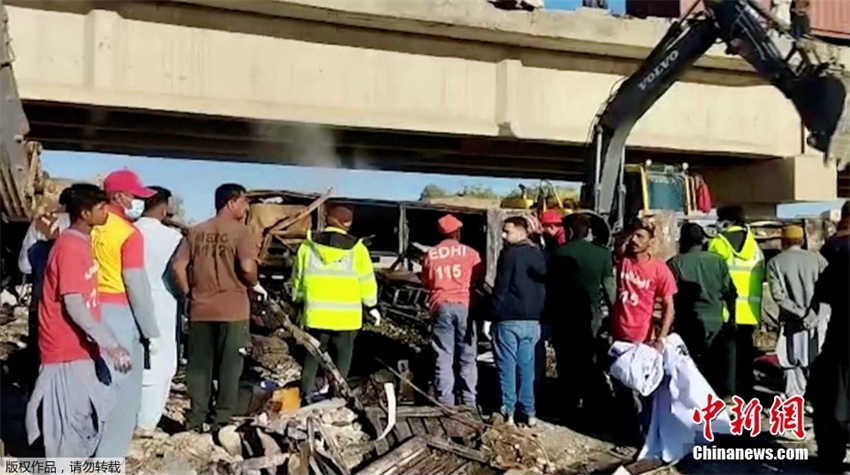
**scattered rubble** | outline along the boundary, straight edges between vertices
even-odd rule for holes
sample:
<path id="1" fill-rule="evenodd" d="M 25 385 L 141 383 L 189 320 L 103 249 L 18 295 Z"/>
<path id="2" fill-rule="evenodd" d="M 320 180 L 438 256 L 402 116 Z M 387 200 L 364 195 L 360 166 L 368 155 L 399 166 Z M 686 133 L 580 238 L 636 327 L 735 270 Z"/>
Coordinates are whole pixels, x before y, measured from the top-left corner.
<path id="1" fill-rule="evenodd" d="M 28 308 L 21 306 L 16 306 L 2 305 L 0 308 L 0 361 L 4 361 L 8 359 L 11 354 L 27 347 L 28 321 Z"/>

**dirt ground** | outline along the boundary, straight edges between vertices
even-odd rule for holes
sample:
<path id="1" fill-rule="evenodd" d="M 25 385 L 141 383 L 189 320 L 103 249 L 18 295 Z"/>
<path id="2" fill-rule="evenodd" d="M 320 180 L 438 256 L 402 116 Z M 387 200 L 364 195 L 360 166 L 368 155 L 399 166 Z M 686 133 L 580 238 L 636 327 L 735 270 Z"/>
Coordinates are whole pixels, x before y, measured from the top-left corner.
<path id="1" fill-rule="evenodd" d="M 809 438 L 803 441 L 794 441 L 763 434 L 753 440 L 717 439 L 720 446 L 804 447 L 809 449 L 810 460 L 805 462 L 747 463 L 701 462 L 688 458 L 673 466 L 657 464 L 632 465 L 639 447 L 619 442 L 613 434 L 612 416 L 603 411 L 591 417 L 564 417 L 555 376 L 554 354 L 549 348 L 546 380 L 538 407 L 541 424 L 533 429 L 511 429 L 518 432 L 488 431 L 482 437 L 482 444 L 493 450 L 505 470 L 515 468 L 511 473 L 612 473 L 623 464 L 636 473 L 670 474 L 719 473 L 812 473 L 816 456 L 810 418 L 806 419 Z M 183 432 L 182 427 L 189 402 L 181 369 L 174 379 L 163 419 L 154 437 L 134 439 L 128 458 L 129 473 L 208 473 L 210 460 L 227 465 L 245 454 L 233 455 L 215 435 Z M 6 307 L 0 311 L 0 360 L 2 366 L 2 437 L 7 456 L 37 456 L 40 448 L 26 444 L 23 416 L 32 382 L 27 373 L 33 371 L 26 348 L 26 314 L 25 310 Z M 257 438 L 245 422 L 255 422 L 268 408 L 272 390 L 290 385 L 300 377 L 300 351 L 289 344 L 284 334 L 274 333 L 254 336 L 252 356 L 246 369 L 241 391 L 247 417 L 239 421 L 243 440 Z M 391 324 L 379 332 L 366 329 L 358 337 L 351 379 L 362 396 L 367 397 L 364 382 L 383 368 L 374 356 L 392 364 L 400 360 L 407 361 L 416 379 L 424 388 L 429 358 L 420 334 L 404 337 L 405 329 Z M 355 416 L 344 412 L 329 414 L 326 422 L 334 431 L 333 436 L 346 451 L 346 464 L 356 468 L 365 458 L 370 437 Z M 765 407 L 769 406 L 780 380 L 773 367 L 756 365 L 757 389 Z M 480 375 L 480 392 L 485 420 L 493 408 L 494 371 L 491 364 L 481 362 Z M 768 427 L 768 419 L 763 415 L 762 427 Z"/>

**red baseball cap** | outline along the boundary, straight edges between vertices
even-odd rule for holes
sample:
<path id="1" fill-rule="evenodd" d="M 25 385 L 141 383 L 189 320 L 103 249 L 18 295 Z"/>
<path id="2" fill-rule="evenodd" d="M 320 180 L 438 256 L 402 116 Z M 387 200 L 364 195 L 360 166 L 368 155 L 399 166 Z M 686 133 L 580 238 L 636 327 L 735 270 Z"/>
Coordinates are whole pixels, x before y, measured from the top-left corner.
<path id="1" fill-rule="evenodd" d="M 562 225 L 562 217 L 560 213 L 556 210 L 547 210 L 541 214 L 540 221 L 542 225 Z"/>
<path id="2" fill-rule="evenodd" d="M 450 234 L 459 229 L 463 226 L 462 222 L 451 214 L 447 214 L 438 220 L 438 224 L 439 232 L 444 235 Z"/>
<path id="3" fill-rule="evenodd" d="M 131 194 L 136 197 L 145 199 L 153 196 L 156 192 L 149 188 L 144 187 L 136 174 L 132 171 L 128 169 L 123 169 L 110 173 L 105 179 L 103 185 L 104 191 L 108 193 L 117 192 L 123 192 Z"/>

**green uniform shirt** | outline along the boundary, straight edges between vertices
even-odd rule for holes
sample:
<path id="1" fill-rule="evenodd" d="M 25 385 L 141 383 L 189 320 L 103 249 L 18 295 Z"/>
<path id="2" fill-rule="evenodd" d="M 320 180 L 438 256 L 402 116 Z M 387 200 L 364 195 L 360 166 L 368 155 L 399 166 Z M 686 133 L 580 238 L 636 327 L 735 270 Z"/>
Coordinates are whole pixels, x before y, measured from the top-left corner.
<path id="1" fill-rule="evenodd" d="M 723 323 L 723 311 L 726 299 L 735 298 L 736 292 L 727 264 L 719 255 L 697 249 L 672 257 L 667 263 L 676 279 L 679 292 L 674 296 L 675 312 L 675 323 L 677 327 L 702 322 L 707 337 L 711 336 L 719 330 Z"/>
<path id="2" fill-rule="evenodd" d="M 613 300 L 614 294 L 614 280 L 611 250 L 581 239 L 569 241 L 555 249 L 552 266 L 560 289 L 553 289 L 559 292 L 552 296 L 564 305 L 563 310 L 572 309 L 578 311 L 588 310 L 597 314 L 603 295 L 601 291 L 605 290 L 609 299 Z"/>

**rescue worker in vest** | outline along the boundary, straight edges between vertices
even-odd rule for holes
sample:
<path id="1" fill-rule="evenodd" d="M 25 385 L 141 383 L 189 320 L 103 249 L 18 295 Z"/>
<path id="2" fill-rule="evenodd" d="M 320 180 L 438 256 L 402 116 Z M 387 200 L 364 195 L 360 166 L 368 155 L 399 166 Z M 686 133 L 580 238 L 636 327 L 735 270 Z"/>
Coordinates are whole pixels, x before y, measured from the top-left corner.
<path id="1" fill-rule="evenodd" d="M 460 236 L 463 223 L 450 213 L 438 219 L 438 229 L 444 239 L 426 254 L 421 275 L 424 288 L 429 291 L 429 303 L 434 325 L 431 344 L 435 358 L 435 385 L 437 399 L 443 404 L 451 406 L 457 404 L 475 407 L 476 401 L 477 370 L 476 359 L 477 342 L 475 325 L 469 318 L 470 288 L 483 280 L 484 269 L 478 251 L 460 243 Z"/>
<path id="2" fill-rule="evenodd" d="M 154 195 L 155 191 L 143 186 L 135 173 L 126 168 L 109 174 L 105 179 L 103 186 L 109 200 L 106 224 L 94 228 L 92 234 L 93 253 L 98 266 L 98 290 L 102 305 L 102 319 L 120 343 L 132 355 L 132 369 L 125 375 L 112 370 L 112 380 L 119 402 L 107 417 L 103 439 L 96 452 L 96 457 L 122 457 L 126 455 L 135 426 L 140 405 L 144 364 L 142 339 L 151 339 L 160 335 L 155 319 L 150 285 L 145 269 L 143 236 L 133 224 L 144 212 L 144 200 Z"/>
<path id="3" fill-rule="evenodd" d="M 753 372 L 752 367 L 755 354 L 753 335 L 760 321 L 762 294 L 762 287 L 765 280 L 765 264 L 763 255 L 750 228 L 746 224 L 743 208 L 737 206 L 719 208 L 717 213 L 719 234 L 709 242 L 708 250 L 721 256 L 727 263 L 737 294 L 733 336 L 730 336 L 728 344 L 729 355 L 728 380 L 731 392 L 748 400 L 751 396 L 753 385 Z M 729 312 L 724 310 L 724 322 L 729 321 Z"/>
<path id="4" fill-rule="evenodd" d="M 347 376 L 352 360 L 354 339 L 361 326 L 364 305 L 377 326 L 380 324 L 380 313 L 377 308 L 377 285 L 369 252 L 361 240 L 349 234 L 354 216 L 352 208 L 344 205 L 331 205 L 327 211 L 327 228 L 313 236 L 308 236 L 298 249 L 291 279 L 293 303 L 303 305 L 302 321 L 306 328 L 320 343 L 324 351 L 330 350 L 330 356 L 343 377 Z M 319 396 L 312 393 L 319 362 L 309 353 L 304 360 L 301 381 L 301 394 L 306 404 L 312 402 Z"/>

